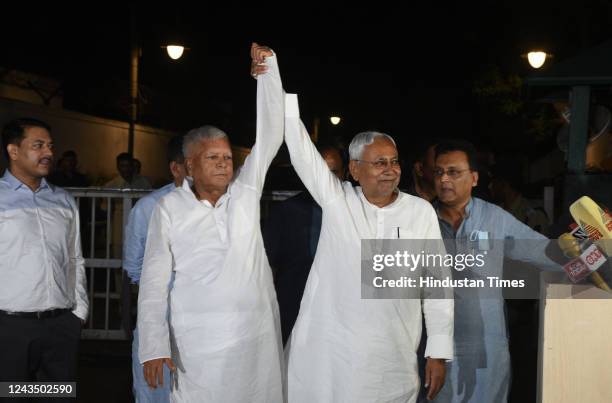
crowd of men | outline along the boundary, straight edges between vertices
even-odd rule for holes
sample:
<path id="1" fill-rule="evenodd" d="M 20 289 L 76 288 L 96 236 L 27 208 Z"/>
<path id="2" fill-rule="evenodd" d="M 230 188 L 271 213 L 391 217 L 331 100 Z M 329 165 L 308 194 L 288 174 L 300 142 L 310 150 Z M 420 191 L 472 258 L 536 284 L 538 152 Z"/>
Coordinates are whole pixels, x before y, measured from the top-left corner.
<path id="1" fill-rule="evenodd" d="M 139 284 L 138 317 L 133 343 L 134 396 L 138 402 L 413 402 L 426 399 L 438 402 L 507 402 L 510 384 L 510 359 L 502 294 L 488 299 L 363 299 L 361 293 L 361 241 L 370 239 L 443 240 L 447 254 L 466 253 L 464 239 L 499 239 L 542 240 L 546 238 L 503 209 L 472 195 L 480 179 L 475 147 L 462 140 L 438 140 L 423 150 L 410 173 L 414 181 L 407 194 L 398 189 L 403 169 L 393 137 L 373 130 L 356 134 L 349 146 L 347 159 L 337 147 L 315 147 L 300 118 L 297 96 L 284 92 L 276 56 L 268 47 L 252 44 L 250 73 L 257 81 L 257 123 L 255 144 L 241 169 L 234 173 L 229 136 L 218 127 L 204 126 L 172 139 L 168 145 L 168 167 L 174 181 L 139 200 L 131 211 L 123 242 L 123 267 L 133 282 Z M 73 198 L 60 187 L 47 182 L 54 156 L 50 126 L 36 119 L 18 119 L 4 126 L 1 146 L 10 166 L 0 180 L 0 276 L 0 357 L 0 381 L 74 381 L 81 323 L 88 317 L 88 301 L 79 234 L 79 215 Z M 307 190 L 273 208 L 261 231 L 260 202 L 267 170 L 284 141 L 294 168 Z M 536 247 L 526 248 L 517 242 L 513 247 L 488 251 L 494 267 L 502 269 L 504 256 L 531 263 L 542 269 L 559 270 L 559 266 Z M 150 188 L 128 153 L 116 157 L 119 176 L 106 185 L 113 188 Z M 64 153 L 54 178 L 58 185 L 79 181 L 74 153 Z M 501 180 L 491 188 L 511 204 L 519 199 Z"/>

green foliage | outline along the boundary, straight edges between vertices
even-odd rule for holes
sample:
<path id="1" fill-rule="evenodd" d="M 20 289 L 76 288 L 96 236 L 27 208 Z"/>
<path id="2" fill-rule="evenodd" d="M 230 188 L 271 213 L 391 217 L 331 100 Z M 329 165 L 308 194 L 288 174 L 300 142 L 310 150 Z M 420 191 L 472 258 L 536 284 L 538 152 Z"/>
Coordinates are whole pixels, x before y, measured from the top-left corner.
<path id="1" fill-rule="evenodd" d="M 518 120 L 517 124 L 526 127 L 522 135 L 531 137 L 537 141 L 541 141 L 552 135 L 557 124 L 555 115 L 550 105 L 529 103 L 523 96 L 523 80 L 519 75 L 514 73 L 504 74 L 498 66 L 491 65 L 487 67 L 474 82 L 473 91 L 482 106 L 489 113 L 499 114 L 502 116 L 487 116 L 488 119 L 501 122 L 507 122 L 507 120 Z"/>
<path id="2" fill-rule="evenodd" d="M 503 75 L 497 66 L 491 66 L 474 82 L 473 91 L 482 101 L 493 104 L 497 110 L 507 116 L 516 116 L 520 114 L 524 106 L 524 102 L 521 98 L 522 80 L 519 76 L 515 74 Z"/>

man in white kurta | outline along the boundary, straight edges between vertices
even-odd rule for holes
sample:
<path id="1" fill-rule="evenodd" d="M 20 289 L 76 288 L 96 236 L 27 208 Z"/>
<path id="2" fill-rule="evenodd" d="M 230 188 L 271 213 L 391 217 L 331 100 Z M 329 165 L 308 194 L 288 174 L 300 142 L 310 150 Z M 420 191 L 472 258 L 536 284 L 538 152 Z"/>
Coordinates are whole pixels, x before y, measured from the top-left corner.
<path id="1" fill-rule="evenodd" d="M 453 355 L 453 299 L 386 299 L 361 299 L 361 240 L 391 238 L 412 239 L 441 239 L 436 215 L 431 205 L 424 200 L 399 192 L 390 204 L 380 207 L 369 202 L 360 186 L 354 187 L 348 182 L 342 182 L 332 174 L 312 143 L 300 120 L 296 97 L 288 94 L 285 103 L 286 112 L 285 135 L 293 166 L 309 191 L 322 209 L 322 228 L 316 255 L 305 290 L 297 320 L 290 340 L 288 368 L 288 394 L 290 402 L 318 403 L 415 402 L 419 387 L 416 353 L 421 334 L 422 314 L 424 310 L 428 339 L 425 356 L 434 359 L 451 359 Z"/>
<path id="2" fill-rule="evenodd" d="M 171 357 L 176 369 L 173 374 L 171 400 L 185 402 L 282 402 L 282 353 L 278 309 L 271 273 L 264 249 L 260 228 L 260 199 L 266 172 L 283 139 L 283 92 L 275 56 L 266 58 L 268 73 L 257 80 L 257 128 L 256 141 L 240 172 L 216 203 L 198 199 L 188 182 L 162 198 L 151 218 L 141 280 L 138 309 L 138 327 L 140 331 L 140 361 L 144 363 L 151 360 Z M 167 291 L 172 271 L 176 274 L 173 289 Z M 166 312 L 169 301 L 170 319 L 168 324 Z M 199 179 L 194 175 L 194 184 Z"/>

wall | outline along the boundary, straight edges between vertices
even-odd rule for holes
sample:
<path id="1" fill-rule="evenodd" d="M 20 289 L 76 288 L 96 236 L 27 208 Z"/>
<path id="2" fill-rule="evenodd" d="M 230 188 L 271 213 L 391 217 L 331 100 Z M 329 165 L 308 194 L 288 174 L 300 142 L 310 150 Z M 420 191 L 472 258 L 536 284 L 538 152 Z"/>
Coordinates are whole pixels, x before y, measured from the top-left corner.
<path id="1" fill-rule="evenodd" d="M 77 152 L 79 160 L 79 169 L 97 183 L 101 183 L 116 175 L 115 162 L 116 155 L 127 150 L 128 132 L 128 122 L 100 118 L 76 112 L 53 108 L 4 98 L 0 98 L 0 126 L 4 126 L 9 120 L 20 117 L 32 117 L 42 120 L 51 125 L 56 152 L 56 160 L 64 151 L 72 149 Z M 141 174 L 150 178 L 154 184 L 160 184 L 166 181 L 169 176 L 166 159 L 166 145 L 168 141 L 175 133 L 168 131 L 136 124 L 134 154 L 142 163 L 142 170 Z M 7 167 L 6 161 L 2 158 L 1 168 Z"/>

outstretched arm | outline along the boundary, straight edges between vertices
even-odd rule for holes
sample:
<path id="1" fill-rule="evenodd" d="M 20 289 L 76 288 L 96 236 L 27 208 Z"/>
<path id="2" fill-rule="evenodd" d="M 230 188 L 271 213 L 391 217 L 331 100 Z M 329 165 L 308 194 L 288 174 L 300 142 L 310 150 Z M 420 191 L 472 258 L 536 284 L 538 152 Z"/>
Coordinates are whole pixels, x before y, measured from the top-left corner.
<path id="1" fill-rule="evenodd" d="M 237 178 L 236 182 L 261 192 L 263 188 L 266 173 L 271 163 L 283 141 L 284 121 L 283 115 L 284 111 L 284 94 L 279 70 L 276 57 L 269 48 L 253 43 L 251 48 L 252 68 L 252 74 L 257 80 L 257 114 L 256 141 Z"/>
<path id="2" fill-rule="evenodd" d="M 533 230 L 510 214 L 502 210 L 500 217 L 501 224 L 507 237 L 504 243 L 505 255 L 511 259 L 534 265 L 542 270 L 553 271 L 563 271 L 562 266 L 557 263 L 547 256 L 546 250 L 551 241 L 543 235 Z"/>
<path id="3" fill-rule="evenodd" d="M 287 94 L 285 100 L 285 140 L 287 144 L 293 166 L 302 181 L 310 193 L 320 206 L 323 207 L 327 204 L 343 194 L 342 185 L 341 181 L 333 174 L 311 140 L 306 129 L 300 119 L 297 95 L 293 94 Z"/>

